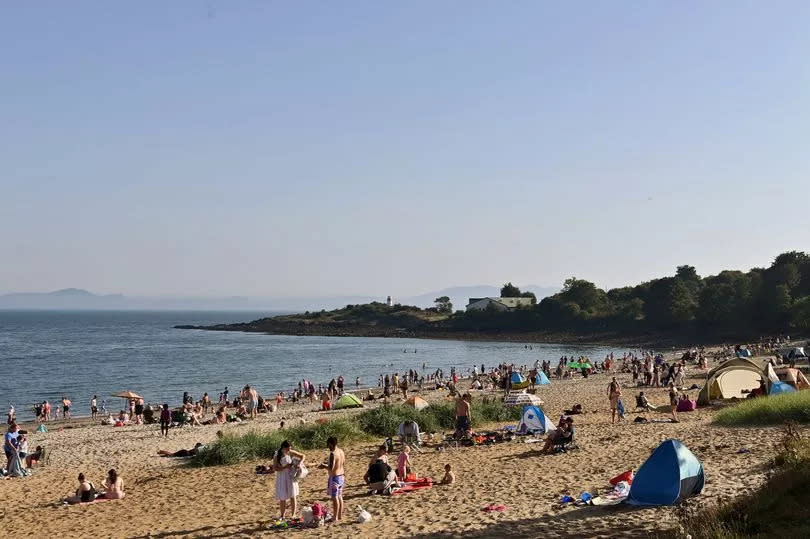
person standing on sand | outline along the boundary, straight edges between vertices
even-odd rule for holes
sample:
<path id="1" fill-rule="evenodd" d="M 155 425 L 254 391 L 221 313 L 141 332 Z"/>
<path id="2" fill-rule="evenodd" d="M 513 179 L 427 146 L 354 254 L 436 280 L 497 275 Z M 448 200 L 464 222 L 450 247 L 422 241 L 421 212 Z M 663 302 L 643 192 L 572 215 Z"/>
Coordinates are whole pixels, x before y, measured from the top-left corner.
<path id="1" fill-rule="evenodd" d="M 286 439 L 275 454 L 273 462 L 276 474 L 275 491 L 276 496 L 279 501 L 280 515 L 280 519 L 284 520 L 287 515 L 288 501 L 289 503 L 291 517 L 294 517 L 297 511 L 297 497 L 299 493 L 299 485 L 293 478 L 294 468 L 293 458 L 298 460 L 297 465 L 304 464 L 305 455 L 291 449 L 291 443 Z"/>
<path id="2" fill-rule="evenodd" d="M 621 392 L 620 387 L 615 377 L 613 377 L 607 388 L 607 395 L 609 399 L 611 408 L 612 419 L 612 423 L 615 424 L 617 413 L 618 408 L 619 400 L 621 396 Z"/>
<path id="3" fill-rule="evenodd" d="M 64 419 L 68 420 L 71 418 L 70 407 L 72 402 L 64 396 L 62 397 L 63 417 Z"/>
<path id="4" fill-rule="evenodd" d="M 327 493 L 332 502 L 334 521 L 338 522 L 342 520 L 344 507 L 343 494 L 345 483 L 345 455 L 342 449 L 337 447 L 338 441 L 336 437 L 332 436 L 327 439 L 327 446 L 330 452 L 327 462 L 319 465 L 319 468 L 324 468 L 328 470 Z"/>
<path id="5" fill-rule="evenodd" d="M 670 405 L 672 417 L 672 422 L 679 423 L 676 413 L 678 401 L 678 395 L 677 390 L 675 387 L 674 381 L 669 382 L 669 393 Z"/>
<path id="6" fill-rule="evenodd" d="M 164 437 L 168 437 L 168 432 L 171 422 L 171 412 L 167 403 L 164 403 L 160 415 L 160 423 L 161 433 Z"/>
<path id="7" fill-rule="evenodd" d="M 471 430 L 471 422 L 470 418 L 471 406 L 471 397 L 469 393 L 465 393 L 464 395 L 457 399 L 456 406 L 456 435 L 468 436 Z"/>
<path id="8" fill-rule="evenodd" d="M 95 420 L 98 416 L 97 395 L 94 395 L 90 402 L 91 415 L 91 419 Z"/>

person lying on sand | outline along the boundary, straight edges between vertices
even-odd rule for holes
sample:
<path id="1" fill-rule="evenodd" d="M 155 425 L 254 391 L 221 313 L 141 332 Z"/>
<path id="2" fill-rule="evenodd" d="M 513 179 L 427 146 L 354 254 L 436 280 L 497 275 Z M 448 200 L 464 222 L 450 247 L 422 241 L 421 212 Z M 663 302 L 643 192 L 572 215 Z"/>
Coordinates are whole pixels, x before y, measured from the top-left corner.
<path id="1" fill-rule="evenodd" d="M 204 444 L 198 442 L 192 449 L 181 449 L 175 452 L 164 450 L 158 450 L 157 454 L 162 457 L 169 457 L 186 458 L 195 456 L 205 447 Z"/>

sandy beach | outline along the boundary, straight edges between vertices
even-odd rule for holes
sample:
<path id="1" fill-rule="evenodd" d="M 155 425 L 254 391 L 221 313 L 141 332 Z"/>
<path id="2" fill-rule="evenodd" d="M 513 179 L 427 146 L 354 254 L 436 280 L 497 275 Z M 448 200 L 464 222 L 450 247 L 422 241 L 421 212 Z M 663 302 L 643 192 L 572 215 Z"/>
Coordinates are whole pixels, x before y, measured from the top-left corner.
<path id="1" fill-rule="evenodd" d="M 181 460 L 156 456 L 157 449 L 175 450 L 212 441 L 220 428 L 229 433 L 275 429 L 283 415 L 289 424 L 351 412 L 314 413 L 312 405 L 289 405 L 249 423 L 171 429 L 168 439 L 160 438 L 158 425 L 122 427 L 89 426 L 31 434 L 30 446 L 43 445 L 51 451 L 50 461 L 27 478 L 0 481 L 0 533 L 6 537 L 21 533 L 31 537 L 251 537 L 287 534 L 303 537 L 385 536 L 390 537 L 542 537 L 638 537 L 677 526 L 674 508 L 558 507 L 561 495 L 608 491 L 608 479 L 630 468 L 638 468 L 662 439 L 679 438 L 698 456 L 706 469 L 707 485 L 696 503 L 704 505 L 754 489 L 763 481 L 774 445 L 781 439 L 779 429 L 730 429 L 711 426 L 712 408 L 679 414 L 680 424 L 633 424 L 631 375 L 620 374 L 629 420 L 612 426 L 605 392 L 609 377 L 602 375 L 558 381 L 538 390 L 547 414 L 556 421 L 564 409 L 580 402 L 587 413 L 576 417 L 578 450 L 554 455 L 540 455 L 539 445 L 520 441 L 439 451 L 429 447 L 412 457 L 416 473 L 440 479 L 445 463 L 452 463 L 457 476 L 456 484 L 394 496 L 367 496 L 361 479 L 378 440 L 344 447 L 347 457 L 346 522 L 317 529 L 274 531 L 267 526 L 278 513 L 273 477 L 254 474 L 255 461 L 229 466 L 194 468 Z M 99 486 L 109 468 L 116 468 L 126 484 L 126 499 L 81 506 L 64 506 L 61 500 L 75 489 L 77 473 L 83 472 Z M 326 472 L 311 467 L 311 473 L 301 484 L 300 504 L 329 503 L 325 492 Z M 646 394 L 655 405 L 667 404 L 666 389 L 646 389 Z M 359 504 L 372 514 L 373 522 L 357 525 L 353 520 Z M 324 450 L 306 452 L 309 462 L 319 463 L 328 453 Z M 494 502 L 508 507 L 503 513 L 485 513 L 482 508 Z M 428 391 L 421 394 L 430 401 L 443 400 L 445 392 Z M 700 385 L 699 374 L 692 368 L 693 380 Z"/>

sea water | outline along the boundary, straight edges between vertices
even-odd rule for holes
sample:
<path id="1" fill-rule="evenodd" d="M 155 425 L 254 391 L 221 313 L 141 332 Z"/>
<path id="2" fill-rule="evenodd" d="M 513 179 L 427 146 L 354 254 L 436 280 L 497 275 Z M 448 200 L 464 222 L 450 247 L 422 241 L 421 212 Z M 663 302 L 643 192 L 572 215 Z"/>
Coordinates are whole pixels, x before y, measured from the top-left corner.
<path id="1" fill-rule="evenodd" d="M 129 311 L 0 311 L 0 408 L 4 415 L 10 403 L 16 407 L 18 419 L 33 419 L 33 404 L 48 399 L 55 408 L 63 395 L 72 400 L 74 415 L 89 415 L 89 402 L 93 395 L 107 401 L 108 410 L 118 410 L 123 401 L 109 395 L 128 389 L 142 395 L 148 403 L 180 403 L 185 390 L 197 400 L 206 391 L 214 402 L 227 385 L 231 398 L 246 384 L 252 384 L 262 395 L 271 396 L 280 391 L 291 391 L 302 377 L 323 385 L 343 374 L 347 388 L 353 388 L 357 376 L 364 386 L 376 386 L 379 374 L 414 370 L 427 374 L 441 367 L 447 375 L 453 365 L 461 372 L 483 365 L 489 368 L 502 362 L 530 365 L 537 359 L 555 362 L 563 355 L 587 355 L 598 360 L 614 349 L 596 346 L 549 344 L 531 344 L 531 350 L 519 343 L 387 338 L 286 336 L 254 333 L 172 329 L 174 325 L 201 325 L 249 321 L 276 313 L 259 312 Z"/>

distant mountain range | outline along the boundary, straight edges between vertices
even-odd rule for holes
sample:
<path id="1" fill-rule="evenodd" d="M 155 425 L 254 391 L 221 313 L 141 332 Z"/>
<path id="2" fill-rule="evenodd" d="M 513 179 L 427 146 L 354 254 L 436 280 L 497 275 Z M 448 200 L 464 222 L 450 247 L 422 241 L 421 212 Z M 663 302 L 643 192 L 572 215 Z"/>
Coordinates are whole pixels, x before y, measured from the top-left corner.
<path id="1" fill-rule="evenodd" d="M 296 311 L 334 309 L 350 304 L 367 303 L 373 301 L 386 302 L 386 296 L 333 296 L 309 297 L 305 296 L 256 298 L 235 296 L 215 298 L 195 297 L 131 297 L 120 294 L 98 295 L 82 289 L 69 288 L 45 293 L 15 293 L 0 295 L 0 309 L 130 310 L 263 310 Z M 500 286 L 462 286 L 449 288 L 416 296 L 393 297 L 393 302 L 424 307 L 433 306 L 436 298 L 448 295 L 455 309 L 463 309 L 470 297 L 499 296 Z M 558 292 L 560 288 L 520 285 L 521 290 L 534 292 L 539 299 Z"/>

